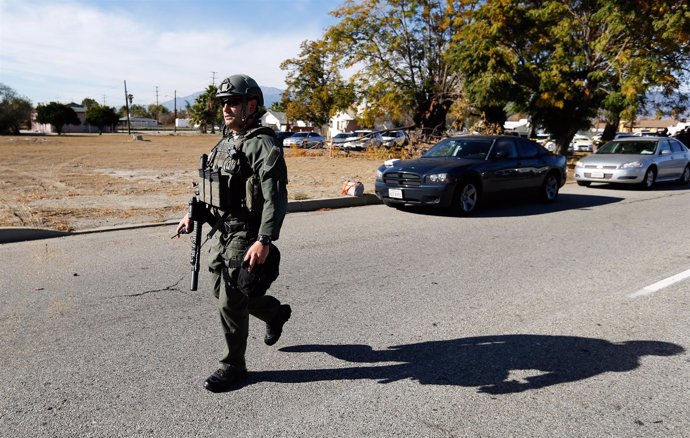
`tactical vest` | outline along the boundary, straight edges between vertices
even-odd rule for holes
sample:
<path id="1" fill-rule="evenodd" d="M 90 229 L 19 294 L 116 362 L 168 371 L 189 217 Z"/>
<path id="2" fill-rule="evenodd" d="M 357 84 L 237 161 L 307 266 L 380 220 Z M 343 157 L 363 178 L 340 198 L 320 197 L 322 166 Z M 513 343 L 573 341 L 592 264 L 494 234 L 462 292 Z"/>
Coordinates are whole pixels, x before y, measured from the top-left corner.
<path id="1" fill-rule="evenodd" d="M 199 197 L 201 201 L 224 212 L 229 213 L 232 217 L 241 218 L 256 216 L 261 213 L 263 202 L 260 179 L 253 170 L 243 149 L 244 142 L 261 134 L 275 136 L 274 131 L 267 127 L 258 127 L 237 138 L 227 137 L 223 138 L 213 149 L 206 168 L 199 170 Z"/>

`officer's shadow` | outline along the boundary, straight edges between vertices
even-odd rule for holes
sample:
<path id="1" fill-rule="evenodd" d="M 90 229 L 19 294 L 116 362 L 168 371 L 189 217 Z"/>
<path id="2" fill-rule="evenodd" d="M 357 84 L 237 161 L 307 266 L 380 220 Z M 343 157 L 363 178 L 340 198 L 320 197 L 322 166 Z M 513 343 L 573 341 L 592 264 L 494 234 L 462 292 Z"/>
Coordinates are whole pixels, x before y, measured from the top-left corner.
<path id="1" fill-rule="evenodd" d="M 423 384 L 477 387 L 480 392 L 498 394 L 512 393 L 580 380 L 606 372 L 621 372 L 635 370 L 640 364 L 640 358 L 647 355 L 666 356 L 676 355 L 686 351 L 681 346 L 671 343 L 652 341 L 631 341 L 615 343 L 599 339 L 565 336 L 523 335 L 517 334 L 466 338 L 401 345 L 375 351 L 368 345 L 305 345 L 285 347 L 279 351 L 297 353 L 325 353 L 335 358 L 348 362 L 367 365 L 336 368 L 252 372 L 249 383 L 264 381 L 292 383 L 338 380 L 372 379 L 384 384 L 410 378 Z"/>

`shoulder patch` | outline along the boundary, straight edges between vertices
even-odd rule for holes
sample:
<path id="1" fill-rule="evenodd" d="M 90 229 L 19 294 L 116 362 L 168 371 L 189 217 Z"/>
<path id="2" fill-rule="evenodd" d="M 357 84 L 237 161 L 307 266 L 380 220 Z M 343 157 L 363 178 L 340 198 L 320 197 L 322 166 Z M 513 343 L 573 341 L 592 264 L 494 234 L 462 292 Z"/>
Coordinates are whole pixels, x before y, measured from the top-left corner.
<path id="1" fill-rule="evenodd" d="M 279 147 L 275 145 L 274 144 L 267 158 L 266 159 L 266 165 L 270 168 L 274 167 L 277 161 L 282 155 L 282 149 Z"/>

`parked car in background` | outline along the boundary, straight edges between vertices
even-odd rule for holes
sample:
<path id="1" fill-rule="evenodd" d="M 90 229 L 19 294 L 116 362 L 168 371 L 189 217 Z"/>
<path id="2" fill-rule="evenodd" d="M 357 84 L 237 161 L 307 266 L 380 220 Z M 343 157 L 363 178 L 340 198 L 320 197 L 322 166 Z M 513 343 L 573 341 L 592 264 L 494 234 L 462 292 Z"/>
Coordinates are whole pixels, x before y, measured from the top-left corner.
<path id="1" fill-rule="evenodd" d="M 544 202 L 552 202 L 557 198 L 559 190 L 566 181 L 566 156 L 553 154 L 531 140 L 510 136 L 463 136 L 444 139 L 429 150 L 418 160 L 388 160 L 377 171 L 375 190 L 377 196 L 388 206 L 423 205 L 451 208 L 457 214 L 468 215 L 474 212 L 485 196 L 527 190 L 537 191 Z"/>
<path id="2" fill-rule="evenodd" d="M 551 152 L 555 152 L 556 148 L 556 143 L 550 134 L 543 132 L 536 133 L 536 137 L 531 139 Z"/>
<path id="3" fill-rule="evenodd" d="M 682 143 L 673 138 L 659 137 L 637 137 L 615 139 L 605 144 L 593 154 L 580 160 L 576 163 L 574 176 L 578 185 L 587 186 L 594 182 L 601 183 L 614 183 L 637 184 L 646 189 L 652 188 L 657 181 L 677 181 L 682 184 L 687 184 L 690 180 L 690 150 Z"/>
<path id="4" fill-rule="evenodd" d="M 333 136 L 330 143 L 332 147 L 340 147 L 343 143 L 349 139 L 358 136 L 353 132 L 351 132 L 347 131 L 349 132 L 344 132 L 337 134 Z"/>
<path id="5" fill-rule="evenodd" d="M 296 146 L 300 148 L 319 148 L 324 146 L 324 138 L 320 134 L 313 132 L 296 132 L 291 136 L 287 138 L 283 141 L 284 146 L 287 147 Z"/>
<path id="6" fill-rule="evenodd" d="M 575 152 L 593 152 L 593 141 L 589 138 L 584 135 L 580 134 L 576 134 L 571 142 L 569 149 Z"/>
<path id="7" fill-rule="evenodd" d="M 404 131 L 400 130 L 396 130 L 394 131 L 387 131 L 381 133 L 381 137 L 382 145 L 387 148 L 394 147 L 401 147 L 406 145 L 409 141 L 407 136 Z"/>
<path id="8" fill-rule="evenodd" d="M 369 147 L 379 147 L 382 143 L 382 139 L 380 134 L 369 130 L 356 130 L 353 137 L 346 139 L 340 146 L 341 149 L 346 150 L 353 150 L 358 151 L 366 149 Z"/>
<path id="9" fill-rule="evenodd" d="M 277 131 L 276 134 L 276 140 L 277 138 L 279 144 L 282 146 L 284 145 L 284 140 L 294 134 L 294 132 L 286 131 Z"/>
<path id="10" fill-rule="evenodd" d="M 617 132 L 614 137 L 614 139 L 618 139 L 636 137 L 640 137 L 640 135 L 634 133 L 618 132 Z"/>

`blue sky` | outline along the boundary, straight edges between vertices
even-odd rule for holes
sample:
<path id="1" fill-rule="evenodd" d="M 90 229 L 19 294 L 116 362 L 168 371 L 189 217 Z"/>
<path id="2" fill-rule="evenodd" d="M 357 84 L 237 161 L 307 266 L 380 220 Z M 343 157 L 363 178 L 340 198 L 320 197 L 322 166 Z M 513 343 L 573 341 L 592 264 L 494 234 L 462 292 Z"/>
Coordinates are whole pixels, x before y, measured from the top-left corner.
<path id="1" fill-rule="evenodd" d="M 180 98 L 205 88 L 215 76 L 215 83 L 233 73 L 244 73 L 254 77 L 261 86 L 284 88 L 285 72 L 279 68 L 280 62 L 299 55 L 301 41 L 321 38 L 325 28 L 335 22 L 329 12 L 340 6 L 343 0 L 73 0 L 0 0 L 0 81 L 36 104 L 56 101 L 65 103 L 78 102 L 87 97 L 117 108 L 124 105 L 124 80 L 136 104 L 146 105 L 156 102 L 156 86 L 159 102 L 171 100 L 175 91 Z"/>

